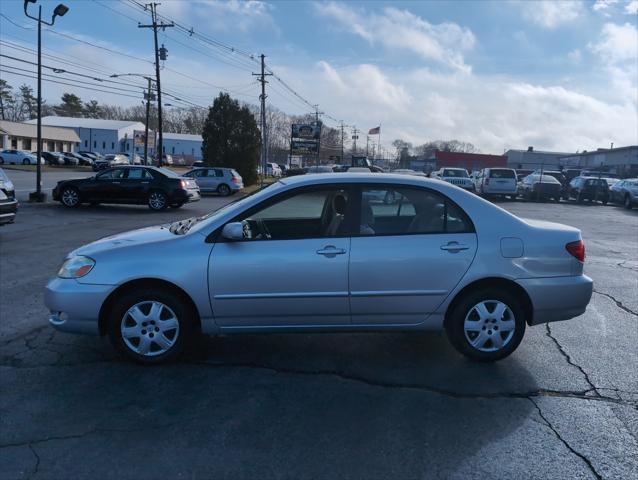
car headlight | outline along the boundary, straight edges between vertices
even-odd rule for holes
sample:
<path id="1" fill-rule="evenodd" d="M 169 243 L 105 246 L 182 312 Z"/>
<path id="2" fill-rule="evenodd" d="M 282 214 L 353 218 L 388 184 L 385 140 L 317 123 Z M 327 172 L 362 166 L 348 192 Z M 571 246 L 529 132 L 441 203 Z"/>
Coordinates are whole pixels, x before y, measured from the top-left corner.
<path id="1" fill-rule="evenodd" d="M 82 256 L 74 256 L 66 260 L 58 272 L 58 277 L 63 278 L 79 278 L 85 276 L 91 271 L 95 264 L 94 260 L 88 257 Z"/>

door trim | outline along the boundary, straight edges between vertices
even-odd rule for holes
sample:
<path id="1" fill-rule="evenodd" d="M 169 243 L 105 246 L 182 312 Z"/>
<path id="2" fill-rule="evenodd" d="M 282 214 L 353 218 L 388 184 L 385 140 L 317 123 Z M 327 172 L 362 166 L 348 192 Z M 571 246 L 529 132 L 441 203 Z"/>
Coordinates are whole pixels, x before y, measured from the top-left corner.
<path id="1" fill-rule="evenodd" d="M 216 300 L 256 299 L 262 299 L 305 298 L 348 297 L 348 291 L 337 291 L 335 292 L 296 292 L 268 293 L 234 294 L 227 294 L 215 295 L 212 297 Z"/>

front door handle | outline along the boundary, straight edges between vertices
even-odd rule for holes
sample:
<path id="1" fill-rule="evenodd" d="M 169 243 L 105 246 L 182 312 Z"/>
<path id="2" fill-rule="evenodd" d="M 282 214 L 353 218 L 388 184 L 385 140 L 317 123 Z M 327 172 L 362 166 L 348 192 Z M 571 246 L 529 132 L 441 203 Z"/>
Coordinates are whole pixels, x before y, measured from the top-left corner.
<path id="1" fill-rule="evenodd" d="M 119 184 L 122 182 L 117 181 L 113 181 L 112 184 Z"/>
<path id="2" fill-rule="evenodd" d="M 440 249 L 452 253 L 458 253 L 458 252 L 463 250 L 467 250 L 470 248 L 468 245 L 460 244 L 456 241 L 452 241 L 440 246 Z"/>
<path id="3" fill-rule="evenodd" d="M 331 258 L 335 257 L 337 255 L 345 254 L 347 250 L 340 248 L 336 248 L 336 247 L 332 245 L 328 245 L 323 248 L 316 251 L 317 254 L 327 256 L 325 257 Z"/>

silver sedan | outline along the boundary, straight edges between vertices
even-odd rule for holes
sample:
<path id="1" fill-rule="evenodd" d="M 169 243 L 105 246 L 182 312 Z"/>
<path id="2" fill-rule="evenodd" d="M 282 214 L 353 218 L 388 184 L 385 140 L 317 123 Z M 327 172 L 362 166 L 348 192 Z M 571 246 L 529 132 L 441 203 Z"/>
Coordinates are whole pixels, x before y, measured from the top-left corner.
<path id="1" fill-rule="evenodd" d="M 71 252 L 55 278 L 46 286 L 45 302 L 50 311 L 50 324 L 65 332 L 109 335 L 114 346 L 130 359 L 148 364 L 175 359 L 196 333 L 225 334 L 252 332 L 334 332 L 444 329 L 455 348 L 473 360 L 492 361 L 506 357 L 518 347 L 527 326 L 576 317 L 584 313 L 592 293 L 592 280 L 583 274 L 585 252 L 580 230 L 560 224 L 522 219 L 450 183 L 404 175 L 348 173 L 289 177 L 206 216 L 124 233 L 99 240 Z M 383 190 L 397 200 L 391 203 L 368 201 Z"/>

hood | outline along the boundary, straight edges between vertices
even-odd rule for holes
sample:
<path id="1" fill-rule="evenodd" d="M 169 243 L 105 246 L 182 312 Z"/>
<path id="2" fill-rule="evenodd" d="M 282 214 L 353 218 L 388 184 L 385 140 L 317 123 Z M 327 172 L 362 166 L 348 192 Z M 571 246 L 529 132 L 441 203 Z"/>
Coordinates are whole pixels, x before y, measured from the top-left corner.
<path id="1" fill-rule="evenodd" d="M 83 246 L 71 252 L 68 256 L 79 255 L 83 255 L 91 257 L 104 253 L 127 248 L 173 240 L 178 237 L 169 231 L 168 225 L 159 225 L 126 232 L 106 237 Z"/>

